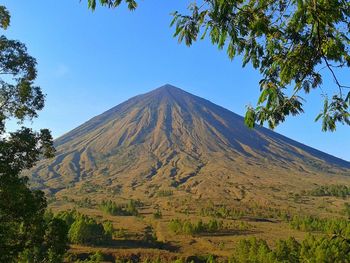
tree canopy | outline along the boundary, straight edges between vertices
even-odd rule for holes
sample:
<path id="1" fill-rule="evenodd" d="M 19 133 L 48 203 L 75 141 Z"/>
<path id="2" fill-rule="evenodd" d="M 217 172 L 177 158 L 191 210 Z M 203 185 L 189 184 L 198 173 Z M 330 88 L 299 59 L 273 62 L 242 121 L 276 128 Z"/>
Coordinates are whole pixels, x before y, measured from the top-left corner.
<path id="1" fill-rule="evenodd" d="M 226 49 L 229 58 L 240 57 L 243 67 L 249 63 L 260 72 L 262 78 L 259 83 L 261 93 L 256 106 L 248 106 L 245 118 L 246 124 L 250 127 L 267 123 L 269 127 L 273 129 L 290 115 L 294 116 L 304 112 L 305 95 L 316 90 L 320 90 L 321 98 L 324 102 L 316 121 L 322 120 L 322 131 L 335 131 L 338 123 L 350 125 L 349 107 L 350 103 L 350 87 L 340 81 L 338 73 L 340 69 L 344 70 L 349 68 L 350 64 L 349 36 L 350 22 L 350 1 L 338 0 L 226 0 L 202 0 L 189 3 L 188 11 L 185 15 L 175 11 L 171 25 L 175 27 L 174 37 L 189 46 L 195 41 L 209 37 L 212 43 L 220 49 Z M 125 1 L 130 10 L 137 9 L 137 0 L 98 0 L 101 5 L 111 8 L 115 8 Z M 327 86 L 323 85 L 324 76 L 328 74 L 332 77 L 335 85 Z M 97 0 L 88 0 L 88 7 L 95 10 Z"/>
<path id="2" fill-rule="evenodd" d="M 239 263 L 271 263 L 294 262 L 292 263 L 305 262 L 349 262 L 350 258 L 349 250 L 350 248 L 348 240 L 338 236 L 328 237 L 316 237 L 308 235 L 303 242 L 299 243 L 293 238 L 278 241 L 274 249 L 271 249 L 268 245 L 266 241 L 254 238 L 239 241 L 232 258 L 230 262 Z"/>
<path id="3" fill-rule="evenodd" d="M 1 34 L 0 39 L 0 252 L 0 262 L 62 262 L 62 257 L 66 250 L 66 242 L 67 230 L 62 220 L 50 218 L 45 218 L 47 204 L 43 191 L 31 190 L 28 186 L 28 179 L 21 176 L 21 171 L 32 167 L 40 158 L 53 156 L 54 151 L 52 137 L 48 129 L 42 129 L 39 133 L 27 127 L 22 127 L 13 132 L 7 132 L 5 123 L 10 119 L 16 119 L 20 125 L 25 120 L 32 120 L 44 106 L 44 95 L 39 87 L 34 84 L 37 74 L 35 58 L 29 55 L 25 45 L 18 41 L 9 39 Z M 10 24 L 10 14 L 4 6 L 0 6 L 0 29 L 5 30 Z"/>

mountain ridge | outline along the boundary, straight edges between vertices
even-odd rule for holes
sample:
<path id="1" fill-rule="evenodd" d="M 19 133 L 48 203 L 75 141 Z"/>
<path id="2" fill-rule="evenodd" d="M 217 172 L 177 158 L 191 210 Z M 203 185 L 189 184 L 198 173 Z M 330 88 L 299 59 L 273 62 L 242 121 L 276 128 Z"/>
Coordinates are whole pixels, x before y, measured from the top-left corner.
<path id="1" fill-rule="evenodd" d="M 158 88 L 149 92 L 139 95 L 135 96 L 116 106 L 94 117 L 80 125 L 76 128 L 71 131 L 64 134 L 56 139 L 55 140 L 55 145 L 58 146 L 68 141 L 64 137 L 70 137 L 69 135 L 75 131 L 80 129 L 94 121 L 99 119 L 102 117 L 106 122 L 106 115 L 112 115 L 116 113 L 119 109 L 126 105 L 134 104 L 136 100 L 142 99 L 143 96 L 157 96 L 159 97 L 168 95 L 172 96 L 175 91 L 179 96 L 179 93 L 189 95 L 197 98 L 208 103 L 211 103 L 225 111 L 227 111 L 231 114 L 235 115 L 243 121 L 243 117 L 225 108 L 210 101 L 189 93 L 185 91 L 170 84 L 166 84 Z M 341 162 L 347 163 L 349 165 L 346 167 L 350 167 L 350 162 L 341 158 L 332 155 L 324 152 L 323 151 L 309 146 L 305 144 L 289 138 L 283 135 L 265 128 L 257 126 L 256 130 L 257 129 L 265 129 L 266 132 L 271 132 L 279 136 L 284 140 L 289 140 L 292 144 L 296 143 L 303 147 L 309 148 L 311 150 L 320 154 L 337 159 Z M 99 126 L 99 122 L 96 122 L 95 125 Z M 94 128 L 99 128 L 95 126 Z"/>
<path id="2" fill-rule="evenodd" d="M 155 185 L 164 188 L 173 186 L 182 187 L 200 196 L 206 191 L 210 191 L 213 196 L 218 196 L 221 191 L 229 191 L 233 196 L 237 195 L 237 190 L 227 189 L 226 185 L 207 190 L 210 183 L 220 178 L 228 184 L 248 183 L 262 184 L 273 175 L 278 179 L 290 174 L 290 181 L 307 180 L 320 175 L 325 180 L 332 178 L 336 175 L 347 177 L 350 173 L 350 163 L 346 161 L 300 143 L 262 127 L 251 130 L 245 126 L 243 117 L 209 101 L 167 84 L 150 92 L 132 98 L 93 118 L 55 140 L 57 155 L 53 161 L 44 161 L 32 170 L 31 176 L 38 188 L 49 189 L 54 192 L 63 190 L 69 185 L 75 185 L 85 181 L 90 181 L 111 187 L 121 185 L 124 192 L 132 195 L 136 188 L 147 195 L 148 187 Z M 267 174 L 263 178 L 255 174 Z"/>

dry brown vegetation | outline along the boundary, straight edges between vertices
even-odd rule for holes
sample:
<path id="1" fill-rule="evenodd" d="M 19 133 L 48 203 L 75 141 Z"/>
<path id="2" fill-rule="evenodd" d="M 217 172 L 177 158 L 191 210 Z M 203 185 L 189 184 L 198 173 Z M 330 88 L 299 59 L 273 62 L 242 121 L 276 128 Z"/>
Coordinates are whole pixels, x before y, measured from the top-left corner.
<path id="1" fill-rule="evenodd" d="M 306 194 L 297 199 L 287 193 L 285 197 L 286 205 L 276 207 L 241 201 L 228 202 L 224 209 L 221 202 L 216 204 L 209 200 L 195 199 L 188 195 L 181 195 L 181 191 L 175 191 L 173 196 L 165 197 L 155 197 L 144 202 L 143 206 L 138 208 L 139 216 L 113 216 L 101 210 L 98 205 L 102 200 L 111 199 L 121 203 L 128 201 L 117 196 L 113 197 L 109 194 L 104 197 L 102 193 L 93 197 L 89 207 L 83 207 L 74 194 L 63 199 L 67 200 L 62 202 L 62 196 L 58 196 L 57 200 L 51 203 L 51 207 L 55 212 L 75 208 L 82 213 L 92 216 L 101 222 L 107 220 L 111 221 L 115 230 L 112 243 L 107 246 L 90 247 L 75 245 L 71 246 L 70 253 L 82 255 L 91 253 L 95 251 L 100 251 L 114 259 L 118 258 L 129 259 L 136 258 L 143 260 L 147 258 L 169 260 L 179 258 L 191 258 L 191 257 L 211 254 L 223 259 L 231 256 L 239 240 L 254 237 L 266 239 L 272 247 L 277 240 L 294 237 L 301 242 L 306 236 L 307 232 L 296 230 L 291 227 L 288 221 L 293 215 L 312 215 L 325 218 L 335 217 L 344 218 L 344 203 L 349 202 L 348 198 L 326 197 L 313 197 Z M 176 234 L 168 227 L 172 219 L 188 220 L 195 223 L 199 220 L 206 222 L 214 218 L 223 222 L 224 228 L 216 232 L 193 234 Z M 154 218 L 154 212 L 161 211 L 161 218 Z M 152 231 L 151 235 L 147 232 L 151 226 Z"/>
<path id="2" fill-rule="evenodd" d="M 101 221 L 110 220 L 116 230 L 112 244 L 107 247 L 95 247 L 71 246 L 71 252 L 81 254 L 99 250 L 113 258 L 123 257 L 158 258 L 169 259 L 207 254 L 223 257 L 230 257 L 238 240 L 253 236 L 266 239 L 271 246 L 276 240 L 292 236 L 299 240 L 303 239 L 307 233 L 291 229 L 287 221 L 292 215 L 315 215 L 319 217 L 344 217 L 344 204 L 348 202 L 348 196 L 313 196 L 310 192 L 328 185 L 350 185 L 350 163 L 318 151 L 263 128 L 249 130 L 244 126 L 243 118 L 223 108 L 171 86 L 166 86 L 152 92 L 133 98 L 96 117 L 56 140 L 57 156 L 53 160 L 43 161 L 29 173 L 36 187 L 43 189 L 51 196 L 50 205 L 55 212 L 74 208 Z M 215 233 L 190 235 L 176 234 L 169 230 L 169 221 L 176 219 L 194 221 L 199 220 L 208 221 L 213 218 L 221 219 L 226 228 Z M 138 216 L 114 216 L 101 211 L 100 204 L 108 200 L 118 203 L 126 203 L 129 199 L 140 200 L 144 205 L 138 208 Z M 148 243 L 150 226 L 156 239 Z M 156 211 L 161 211 L 161 217 L 154 217 Z"/>

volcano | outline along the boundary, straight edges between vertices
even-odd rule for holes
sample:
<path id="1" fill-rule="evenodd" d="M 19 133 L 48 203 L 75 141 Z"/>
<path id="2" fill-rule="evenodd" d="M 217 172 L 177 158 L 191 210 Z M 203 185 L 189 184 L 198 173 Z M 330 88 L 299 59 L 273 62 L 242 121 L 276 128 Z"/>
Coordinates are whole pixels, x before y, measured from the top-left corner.
<path id="1" fill-rule="evenodd" d="M 107 111 L 91 119 L 85 123 L 55 140 L 56 158 L 42 161 L 28 173 L 34 186 L 54 193 L 76 188 L 87 182 L 97 186 L 102 190 L 116 189 L 126 195 L 138 195 L 152 197 L 155 189 L 181 189 L 200 198 L 204 197 L 234 199 L 253 199 L 257 194 L 266 199 L 272 198 L 273 194 L 266 190 L 273 188 L 280 191 L 332 182 L 349 182 L 350 163 L 297 142 L 263 127 L 249 129 L 245 126 L 243 117 L 202 98 L 170 85 L 165 85 L 150 92 L 134 97 Z"/>

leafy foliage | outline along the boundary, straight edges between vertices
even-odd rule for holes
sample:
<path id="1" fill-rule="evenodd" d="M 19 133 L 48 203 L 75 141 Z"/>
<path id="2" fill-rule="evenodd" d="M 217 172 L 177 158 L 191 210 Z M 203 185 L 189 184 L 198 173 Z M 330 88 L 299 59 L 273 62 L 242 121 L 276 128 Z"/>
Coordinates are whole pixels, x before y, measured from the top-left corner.
<path id="1" fill-rule="evenodd" d="M 98 252 L 95 253 L 89 256 L 89 258 L 85 260 L 78 260 L 74 262 L 76 263 L 98 263 L 103 261 L 104 259 L 104 257 L 102 253 L 98 251 Z"/>
<path id="2" fill-rule="evenodd" d="M 274 263 L 291 262 L 295 263 L 304 262 L 348 262 L 350 259 L 349 250 L 350 252 L 350 246 L 349 241 L 339 236 L 327 237 L 322 237 L 316 238 L 312 236 L 308 236 L 302 243 L 297 242 L 293 237 L 286 240 L 281 240 L 276 244 L 275 249 L 271 249 L 264 240 L 253 238 L 246 240 L 241 240 L 235 250 L 231 262 L 236 263 Z"/>
<path id="3" fill-rule="evenodd" d="M 343 197 L 343 198 L 350 195 L 350 187 L 343 185 L 329 185 L 325 186 L 322 186 L 318 187 L 310 192 L 311 195 L 316 196 L 326 196 Z"/>
<path id="4" fill-rule="evenodd" d="M 98 245 L 107 243 L 111 241 L 114 232 L 113 225 L 108 221 L 101 223 L 99 223 L 94 219 L 86 215 L 81 214 L 75 210 L 68 211 L 64 211 L 59 213 L 56 217 L 64 221 L 67 225 L 69 230 L 68 233 L 68 237 L 70 242 L 76 244 L 81 244 Z"/>
<path id="5" fill-rule="evenodd" d="M 0 6 L 0 28 L 7 29 L 8 25 L 9 27 L 10 21 L 10 15 L 8 11 L 5 6 Z"/>
<path id="6" fill-rule="evenodd" d="M 101 210 L 104 211 L 104 212 L 114 216 L 136 216 L 138 215 L 138 211 L 137 206 L 138 208 L 137 202 L 133 200 L 131 200 L 126 204 L 118 204 L 110 200 L 106 201 L 103 201 L 100 206 Z"/>
<path id="7" fill-rule="evenodd" d="M 186 234 L 191 235 L 203 233 L 207 233 L 216 232 L 223 229 L 223 223 L 222 221 L 218 221 L 215 219 L 210 220 L 209 222 L 205 223 L 201 220 L 198 221 L 194 223 L 188 220 L 172 219 L 169 224 L 169 229 L 173 232 L 177 234 Z"/>
<path id="8" fill-rule="evenodd" d="M 156 244 L 158 243 L 157 240 L 158 239 L 155 230 L 154 232 L 154 228 L 150 225 L 149 225 L 145 228 L 143 240 L 148 243 L 151 244 Z"/>
<path id="9" fill-rule="evenodd" d="M 32 120 L 44 106 L 44 96 L 40 88 L 34 84 L 37 75 L 36 66 L 36 60 L 28 54 L 25 44 L 15 40 L 10 40 L 1 34 L 0 39 L 0 245 L 1 249 L 0 262 L 61 262 L 66 249 L 66 237 L 67 233 L 64 222 L 53 218 L 45 221 L 45 214 L 47 203 L 42 191 L 33 191 L 28 188 L 28 179 L 19 175 L 23 169 L 31 168 L 40 158 L 53 156 L 54 151 L 52 137 L 48 129 L 42 129 L 39 133 L 23 126 L 15 132 L 7 133 L 5 127 L 6 122 L 10 119 L 17 119 L 20 124 L 27 119 Z M 0 6 L 0 28 L 5 29 L 10 25 L 10 15 L 4 6 Z"/>
<path id="10" fill-rule="evenodd" d="M 74 222 L 71 226 L 68 234 L 70 242 L 77 244 L 100 244 L 105 242 L 106 240 L 106 236 L 104 230 L 103 225 L 98 223 L 93 219 L 87 216 L 79 216 Z"/>
<path id="11" fill-rule="evenodd" d="M 335 131 L 337 123 L 350 124 L 349 108 L 350 104 L 350 92 L 347 91 L 350 87 L 343 85 L 337 77 L 337 69 L 348 68 L 350 64 L 349 33 L 350 25 L 350 2 L 341 0 L 311 1 L 289 0 L 247 0 L 243 1 L 231 0 L 204 0 L 194 1 L 189 5 L 187 15 L 174 11 L 171 25 L 175 27 L 174 37 L 189 46 L 199 39 L 209 37 L 212 43 L 220 49 L 226 48 L 229 58 L 241 57 L 243 68 L 249 63 L 260 72 L 263 77 L 259 83 L 261 94 L 256 107 L 249 106 L 245 118 L 246 124 L 250 127 L 254 127 L 258 123 L 262 125 L 267 122 L 270 128 L 274 128 L 289 116 L 294 116 L 304 112 L 303 108 L 304 98 L 299 94 L 306 94 L 316 89 L 320 89 L 324 98 L 324 110 L 317 116 L 316 120 L 322 119 L 322 131 Z M 327 88 L 330 94 L 335 94 L 330 97 L 322 87 L 325 68 L 329 74 L 333 78 L 335 85 Z M 114 8 L 120 4 L 122 0 L 99 0 L 102 5 Z M 138 6 L 134 0 L 126 1 L 132 11 Z M 89 8 L 96 9 L 96 0 L 89 0 Z"/>
<path id="12" fill-rule="evenodd" d="M 153 218 L 156 219 L 161 219 L 162 217 L 162 213 L 160 209 L 158 207 L 157 209 L 153 214 Z"/>
<path id="13" fill-rule="evenodd" d="M 321 218 L 309 216 L 294 216 L 290 222 L 290 226 L 294 229 L 310 232 L 322 232 L 330 234 L 340 234 L 350 239 L 350 223 L 347 219 L 337 218 L 327 219 L 329 218 Z"/>
<path id="14" fill-rule="evenodd" d="M 344 206 L 344 212 L 349 218 L 350 216 L 350 204 L 349 203 L 345 203 Z"/>
<path id="15" fill-rule="evenodd" d="M 115 8 L 119 6 L 122 2 L 125 2 L 130 10 L 135 10 L 137 7 L 137 2 L 134 0 L 123 0 L 125 1 L 119 0 L 99 0 L 100 4 L 103 6 L 107 6 L 110 8 Z M 88 0 L 88 7 L 93 10 L 95 10 L 96 6 L 96 0 Z"/>
<path id="16" fill-rule="evenodd" d="M 199 214 L 202 216 L 210 216 L 216 218 L 236 219 L 241 218 L 247 216 L 263 218 L 273 218 L 283 220 L 287 220 L 290 218 L 290 214 L 288 212 L 278 209 L 272 207 L 262 206 L 255 204 L 247 205 L 243 207 L 229 207 L 222 205 L 215 205 L 217 206 L 212 205 L 205 207 L 201 208 Z"/>
<path id="17" fill-rule="evenodd" d="M 52 215 L 45 213 L 46 215 L 38 217 L 39 222 L 34 222 L 30 229 L 20 229 L 22 235 L 18 236 L 16 241 L 18 246 L 22 246 L 19 251 L 15 262 L 44 262 L 42 261 L 56 263 L 63 262 L 63 257 L 68 248 L 67 243 L 68 243 L 67 236 L 67 226 L 64 221 L 53 217 Z M 11 255 L 5 255 L 2 257 L 10 260 Z M 27 244 L 20 240 L 23 237 Z M 30 237 L 22 236 L 25 234 Z"/>

